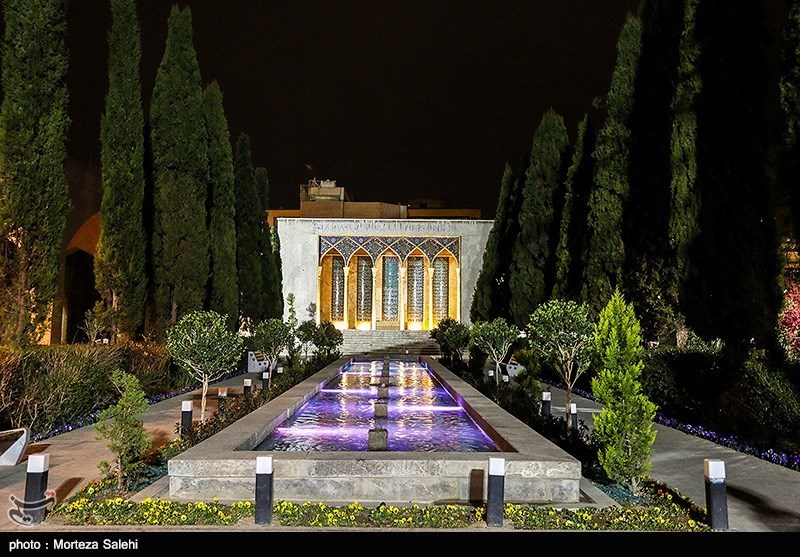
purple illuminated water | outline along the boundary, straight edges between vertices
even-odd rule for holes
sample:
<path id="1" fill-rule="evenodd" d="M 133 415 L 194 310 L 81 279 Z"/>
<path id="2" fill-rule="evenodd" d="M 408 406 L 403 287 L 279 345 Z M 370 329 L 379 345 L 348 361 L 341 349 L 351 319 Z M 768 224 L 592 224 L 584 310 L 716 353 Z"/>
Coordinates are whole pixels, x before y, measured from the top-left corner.
<path id="1" fill-rule="evenodd" d="M 386 379 L 381 377 L 382 362 L 353 364 L 312 398 L 289 419 L 277 428 L 255 450 L 312 451 L 367 451 L 368 430 L 377 426 L 388 429 L 388 451 L 415 451 L 488 452 L 499 451 L 498 447 L 433 377 L 423 365 L 394 362 L 390 365 L 388 418 L 374 418 L 374 404 L 377 399 L 377 385 Z"/>

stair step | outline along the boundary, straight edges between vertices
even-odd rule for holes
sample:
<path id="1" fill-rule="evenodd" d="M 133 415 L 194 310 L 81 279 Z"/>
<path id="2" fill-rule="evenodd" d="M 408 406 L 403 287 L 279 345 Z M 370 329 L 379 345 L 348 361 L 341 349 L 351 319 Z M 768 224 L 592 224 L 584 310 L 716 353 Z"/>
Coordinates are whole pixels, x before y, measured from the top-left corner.
<path id="1" fill-rule="evenodd" d="M 407 352 L 411 355 L 440 355 L 439 347 L 430 337 L 430 331 L 424 331 L 375 330 L 371 331 L 344 330 L 341 351 L 344 355 L 365 354 L 377 354 L 388 353 L 403 354 Z"/>

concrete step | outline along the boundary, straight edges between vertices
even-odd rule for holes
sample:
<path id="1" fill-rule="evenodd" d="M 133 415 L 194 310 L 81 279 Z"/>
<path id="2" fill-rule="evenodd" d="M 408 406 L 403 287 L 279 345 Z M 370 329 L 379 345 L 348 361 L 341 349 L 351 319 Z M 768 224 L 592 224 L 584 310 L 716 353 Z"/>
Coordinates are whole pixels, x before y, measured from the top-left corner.
<path id="1" fill-rule="evenodd" d="M 402 354 L 439 356 L 440 352 L 437 344 L 430 337 L 429 331 L 410 331 L 388 330 L 362 331 L 356 330 L 342 330 L 344 340 L 341 351 L 344 355 L 367 354 Z"/>

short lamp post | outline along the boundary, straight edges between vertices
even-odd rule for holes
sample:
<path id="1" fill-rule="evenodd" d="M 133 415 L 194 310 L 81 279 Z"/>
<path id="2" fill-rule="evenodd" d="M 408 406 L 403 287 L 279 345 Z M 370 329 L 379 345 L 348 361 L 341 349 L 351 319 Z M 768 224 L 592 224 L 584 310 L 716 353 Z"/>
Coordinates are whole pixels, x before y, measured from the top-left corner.
<path id="1" fill-rule="evenodd" d="M 705 484 L 706 502 L 708 515 L 710 524 L 713 530 L 725 530 L 729 529 L 727 504 L 725 462 L 721 460 L 715 459 L 704 459 Z"/>
<path id="2" fill-rule="evenodd" d="M 255 510 L 255 523 L 264 525 L 270 524 L 272 519 L 273 497 L 273 458 L 270 456 L 258 456 L 256 460 Z"/>

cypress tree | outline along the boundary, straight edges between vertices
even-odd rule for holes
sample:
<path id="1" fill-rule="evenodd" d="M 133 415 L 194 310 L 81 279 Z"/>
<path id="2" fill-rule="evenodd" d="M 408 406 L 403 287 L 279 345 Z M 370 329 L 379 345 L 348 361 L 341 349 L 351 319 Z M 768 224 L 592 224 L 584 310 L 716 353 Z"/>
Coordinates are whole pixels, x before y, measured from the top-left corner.
<path id="1" fill-rule="evenodd" d="M 635 98 L 630 117 L 631 142 L 630 147 L 630 189 L 628 201 L 624 209 L 623 232 L 626 260 L 624 285 L 627 299 L 632 303 L 640 320 L 646 338 L 653 339 L 673 338 L 677 330 L 682 327 L 682 320 L 678 311 L 678 288 L 674 279 L 675 265 L 669 238 L 669 226 L 671 203 L 670 187 L 672 158 L 671 145 L 673 126 L 672 104 L 677 80 L 680 34 L 683 27 L 683 3 L 672 0 L 651 0 L 645 4 L 642 15 L 641 52 L 634 90 Z"/>
<path id="2" fill-rule="evenodd" d="M 0 236 L 0 340 L 18 345 L 38 341 L 52 310 L 57 287 L 63 233 L 69 206 L 68 191 L 64 173 L 68 127 L 67 52 L 65 44 L 66 14 L 65 0 L 5 0 L 3 4 L 5 25 L 2 62 L 2 83 L 3 99 L 0 114 Z"/>
<path id="3" fill-rule="evenodd" d="M 767 127 L 766 108 L 769 79 L 766 60 L 765 16 L 760 1 L 730 3 L 700 2 L 697 11 L 697 33 L 701 40 L 699 67 L 703 88 L 697 100 L 697 182 L 699 197 L 698 227 L 702 232 L 691 247 L 689 258 L 693 271 L 683 292 L 689 325 L 703 337 L 724 339 L 728 363 L 738 367 L 746 357 L 751 338 L 760 346 L 772 345 L 780 303 L 778 242 L 774 226 L 771 185 L 766 176 L 765 152 L 770 140 Z"/>
<path id="4" fill-rule="evenodd" d="M 264 297 L 263 318 L 282 318 L 283 310 L 282 294 L 280 287 L 278 273 L 272 241 L 272 232 L 267 219 L 267 213 L 269 201 L 269 182 L 267 169 L 260 167 L 255 169 L 254 177 L 260 204 L 260 233 L 259 237 L 260 243 L 263 295 Z"/>
<path id="5" fill-rule="evenodd" d="M 270 228 L 272 248 L 277 276 L 277 290 L 280 294 L 280 310 L 279 317 L 282 317 L 283 312 L 282 263 L 280 253 L 280 241 L 276 222 L 276 226 Z"/>
<path id="6" fill-rule="evenodd" d="M 204 89 L 204 111 L 208 136 L 209 175 L 210 180 L 209 197 L 209 215 L 210 265 L 211 270 L 208 308 L 226 317 L 229 328 L 234 331 L 238 323 L 238 282 L 236 262 L 236 234 L 233 157 L 228 126 L 223 107 L 223 94 L 215 80 Z"/>
<path id="7" fill-rule="evenodd" d="M 550 109 L 544 115 L 533 139 L 529 166 L 527 171 L 519 216 L 520 230 L 513 248 L 510 276 L 510 286 L 511 296 L 510 307 L 513 320 L 521 327 L 525 326 L 537 305 L 546 300 L 552 288 L 555 268 L 553 254 L 558 237 L 558 219 L 554 217 L 554 202 L 563 181 L 569 141 L 567 131 L 562 117 Z"/>
<path id="8" fill-rule="evenodd" d="M 135 0 L 111 0 L 113 22 L 109 37 L 109 87 L 105 102 L 105 110 L 101 122 L 101 157 L 103 190 L 100 233 L 94 265 L 96 286 L 111 317 L 113 331 L 130 338 L 143 323 L 147 279 L 145 267 L 146 251 L 146 238 L 143 220 L 143 211 L 145 190 L 144 155 L 144 122 L 139 75 L 141 49 Z"/>
<path id="9" fill-rule="evenodd" d="M 794 238 L 796 243 L 800 237 L 800 190 L 798 190 L 796 178 L 800 173 L 800 1 L 793 0 L 790 6 L 788 26 L 785 32 L 784 59 L 784 71 L 780 82 L 781 104 L 786 115 L 786 135 L 784 170 L 786 185 L 790 193 L 793 219 Z"/>
<path id="10" fill-rule="evenodd" d="M 505 238 L 503 233 L 508 223 L 512 194 L 518 179 L 510 165 L 506 163 L 502 178 L 495 218 L 483 254 L 483 264 L 477 280 L 470 310 L 470 321 L 489 321 L 501 316 L 496 313 L 499 307 L 503 305 L 501 299 L 509 300 L 510 296 L 507 281 L 498 280 L 502 273 L 503 260 L 500 255 Z"/>
<path id="11" fill-rule="evenodd" d="M 629 485 L 634 493 L 639 493 L 639 479 L 650 469 L 650 458 L 656 433 L 652 428 L 656 407 L 643 392 L 639 378 L 644 367 L 640 326 L 632 306 L 626 303 L 617 289 L 601 314 L 595 330 L 595 347 L 600 367 L 596 376 L 592 380 L 592 391 L 596 399 L 605 406 L 593 419 L 599 448 L 598 459 L 611 479 Z"/>
<path id="12" fill-rule="evenodd" d="M 156 334 L 162 335 L 168 326 L 176 324 L 184 314 L 204 308 L 209 270 L 209 244 L 206 211 L 208 184 L 208 149 L 203 111 L 203 95 L 199 66 L 192 42 L 192 23 L 190 9 L 181 10 L 175 5 L 169 18 L 165 53 L 157 72 L 151 103 L 150 120 L 154 185 L 154 216 L 152 246 Z"/>
<path id="13" fill-rule="evenodd" d="M 700 50 L 696 35 L 696 11 L 699 0 L 684 0 L 683 28 L 680 40 L 676 87 L 672 104 L 673 120 L 671 139 L 671 150 L 670 217 L 668 225 L 671 255 L 675 263 L 675 272 L 670 275 L 674 283 L 668 289 L 678 291 L 680 300 L 683 283 L 690 270 L 687 264 L 689 250 L 699 233 L 697 221 L 699 199 L 697 191 L 697 121 L 696 106 L 698 97 L 702 89 L 702 83 L 698 68 Z"/>
<path id="14" fill-rule="evenodd" d="M 260 320 L 264 314 L 264 301 L 262 267 L 260 255 L 260 200 L 256 189 L 255 174 L 253 169 L 249 137 L 242 132 L 237 140 L 234 164 L 234 177 L 236 208 L 236 254 L 239 296 L 240 325 Z"/>
<path id="15" fill-rule="evenodd" d="M 575 300 L 579 297 L 581 278 L 585 264 L 587 244 L 587 230 L 586 226 L 589 195 L 591 191 L 593 179 L 593 160 L 594 140 L 595 134 L 586 115 L 579 124 L 575 146 L 565 182 L 563 207 L 561 214 L 558 242 L 555 253 L 556 267 L 556 275 L 553 289 L 552 298 L 570 299 Z"/>
<path id="16" fill-rule="evenodd" d="M 607 118 L 599 132 L 595 152 L 595 187 L 590 198 L 589 216 L 590 242 L 581 295 L 597 315 L 621 281 L 625 256 L 625 248 L 623 240 L 623 208 L 628 197 L 630 185 L 630 117 L 633 106 L 635 83 L 641 45 L 642 26 L 639 18 L 630 15 L 622 29 L 617 45 L 617 59 L 606 101 Z"/>

